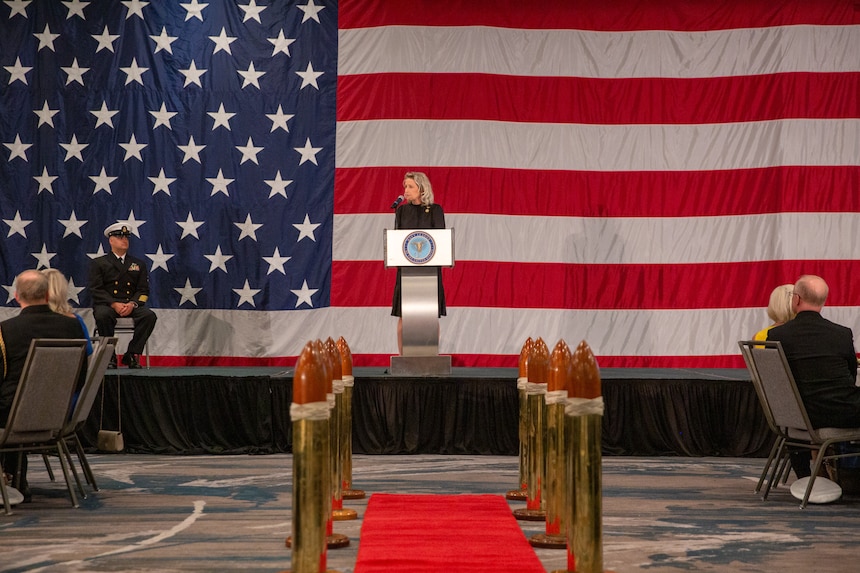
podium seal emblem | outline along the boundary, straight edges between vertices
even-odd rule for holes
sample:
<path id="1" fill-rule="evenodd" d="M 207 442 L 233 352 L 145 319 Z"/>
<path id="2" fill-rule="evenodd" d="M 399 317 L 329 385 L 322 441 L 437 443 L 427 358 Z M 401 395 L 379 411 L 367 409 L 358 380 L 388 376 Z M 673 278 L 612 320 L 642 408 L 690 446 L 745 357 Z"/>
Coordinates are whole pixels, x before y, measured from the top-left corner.
<path id="1" fill-rule="evenodd" d="M 429 233 L 422 231 L 416 231 L 407 235 L 403 243 L 403 252 L 406 259 L 413 264 L 422 264 L 431 260 L 435 254 L 436 248 L 435 242 Z"/>

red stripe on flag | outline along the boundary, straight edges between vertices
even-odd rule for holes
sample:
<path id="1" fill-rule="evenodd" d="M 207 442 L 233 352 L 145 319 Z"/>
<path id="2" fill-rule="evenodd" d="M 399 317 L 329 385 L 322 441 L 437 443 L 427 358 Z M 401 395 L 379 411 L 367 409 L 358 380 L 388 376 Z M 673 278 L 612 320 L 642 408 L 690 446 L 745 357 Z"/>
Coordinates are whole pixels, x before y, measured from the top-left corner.
<path id="1" fill-rule="evenodd" d="M 721 123 L 797 118 L 833 118 L 860 117 L 860 73 L 794 73 L 731 77 L 682 79 L 670 78 L 592 78 L 507 76 L 479 74 L 386 73 L 339 77 L 337 121 L 432 118 L 438 120 L 473 119 L 524 122 L 603 124 L 666 124 Z"/>
<path id="2" fill-rule="evenodd" d="M 490 4 L 468 0 L 377 2 L 362 0 L 340 0 L 338 8 L 338 24 L 341 29 L 391 25 L 416 26 L 460 26 L 477 25 L 532 29 L 582 29 L 612 31 L 643 30 L 681 30 L 694 31 L 808 24 L 828 25 L 851 24 L 856 18 L 854 2 L 850 0 L 826 2 L 814 0 L 743 0 L 709 0 L 705 2 L 679 2 L 675 0 L 624 1 L 590 0 L 547 0 L 538 4 L 516 0 L 495 0 Z"/>
<path id="3" fill-rule="evenodd" d="M 860 281 L 854 280 L 860 272 L 860 261 L 779 261 L 694 264 L 632 265 L 517 263 L 458 261 L 453 268 L 442 270 L 448 306 L 462 307 L 535 308 L 608 310 L 751 308 L 767 306 L 771 288 L 779 284 L 792 283 L 802 274 L 817 274 L 840 286 L 827 301 L 830 306 L 854 305 L 860 298 Z M 336 261 L 333 266 L 332 306 L 345 307 L 390 306 L 395 276 L 395 269 L 385 269 L 381 261 Z"/>
<path id="4" fill-rule="evenodd" d="M 390 167 L 337 168 L 335 183 L 335 214 L 377 213 L 388 211 L 392 200 L 400 193 L 404 173 L 411 170 L 425 171 L 431 179 L 436 197 L 447 213 L 479 213 L 512 215 L 588 217 L 667 217 L 722 216 L 786 212 L 860 212 L 860 193 L 838 193 L 834 190 L 860 189 L 860 170 L 855 166 L 790 166 L 759 169 L 715 171 L 658 172 L 537 171 L 451 167 Z"/>

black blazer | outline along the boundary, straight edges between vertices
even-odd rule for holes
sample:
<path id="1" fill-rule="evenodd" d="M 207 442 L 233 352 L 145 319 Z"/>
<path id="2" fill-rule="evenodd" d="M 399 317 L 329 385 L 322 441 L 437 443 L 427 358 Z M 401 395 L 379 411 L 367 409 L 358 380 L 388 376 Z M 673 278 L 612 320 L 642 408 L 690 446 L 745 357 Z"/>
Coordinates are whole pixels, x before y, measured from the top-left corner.
<path id="1" fill-rule="evenodd" d="M 48 305 L 33 305 L 22 309 L 19 315 L 0 323 L 0 335 L 2 339 L 0 346 L 0 358 L 2 358 L 0 386 L 0 424 L 5 424 L 32 340 L 38 338 L 54 338 L 85 339 L 86 335 L 77 318 L 65 316 L 51 311 Z M 85 360 L 78 381 L 77 389 L 80 390 L 86 378 L 87 364 Z"/>
<path id="2" fill-rule="evenodd" d="M 407 203 L 400 206 L 395 213 L 395 229 L 445 229 L 445 224 L 444 211 L 440 205 L 434 204 L 427 206 Z"/>
<path id="3" fill-rule="evenodd" d="M 395 229 L 445 229 L 445 224 L 444 212 L 441 206 L 435 203 L 429 206 L 407 203 L 400 206 L 395 213 Z M 401 285 L 401 269 L 398 268 L 394 291 L 392 299 L 392 316 L 401 316 L 401 304 L 402 300 Z M 437 295 L 438 315 L 443 316 L 447 315 L 445 294 L 442 281 L 442 270 L 440 266 L 437 270 Z"/>
<path id="4" fill-rule="evenodd" d="M 820 313 L 813 311 L 802 311 L 793 320 L 769 330 L 767 339 L 781 342 L 810 418 L 814 427 L 860 427 L 860 388 L 855 386 L 858 366 L 851 329 L 823 318 Z"/>

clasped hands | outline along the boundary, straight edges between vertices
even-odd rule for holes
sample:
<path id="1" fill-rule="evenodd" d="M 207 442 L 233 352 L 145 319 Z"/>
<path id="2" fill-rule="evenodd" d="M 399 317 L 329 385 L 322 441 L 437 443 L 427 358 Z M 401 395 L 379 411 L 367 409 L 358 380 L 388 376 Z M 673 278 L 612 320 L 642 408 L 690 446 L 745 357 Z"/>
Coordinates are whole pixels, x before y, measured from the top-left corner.
<path id="1" fill-rule="evenodd" d="M 125 317 L 130 315 L 137 306 L 132 302 L 128 302 L 124 303 L 120 302 L 115 302 L 111 304 L 111 308 L 121 317 Z"/>

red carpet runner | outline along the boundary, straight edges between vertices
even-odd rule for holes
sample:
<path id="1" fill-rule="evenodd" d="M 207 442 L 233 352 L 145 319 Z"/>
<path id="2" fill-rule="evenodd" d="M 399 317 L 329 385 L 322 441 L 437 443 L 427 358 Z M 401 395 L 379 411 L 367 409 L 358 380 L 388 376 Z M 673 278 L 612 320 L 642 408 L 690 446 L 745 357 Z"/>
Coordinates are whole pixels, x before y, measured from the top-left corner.
<path id="1" fill-rule="evenodd" d="M 355 573 L 368 573 L 400 571 L 436 573 L 480 572 L 485 571 L 519 573 L 545 573 L 545 570 L 524 535 L 505 499 L 498 495 L 413 495 L 373 494 L 368 503 L 361 530 Z"/>

